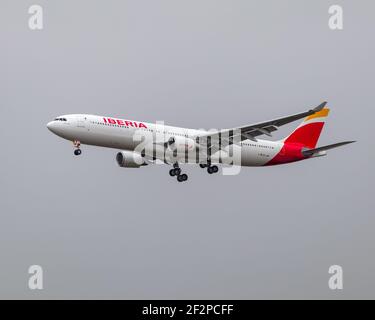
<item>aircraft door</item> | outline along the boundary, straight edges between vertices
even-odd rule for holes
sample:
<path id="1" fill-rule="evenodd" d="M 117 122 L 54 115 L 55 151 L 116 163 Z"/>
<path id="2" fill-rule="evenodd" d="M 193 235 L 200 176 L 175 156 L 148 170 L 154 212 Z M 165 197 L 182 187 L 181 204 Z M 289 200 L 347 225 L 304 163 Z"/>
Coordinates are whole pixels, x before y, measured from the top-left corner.
<path id="1" fill-rule="evenodd" d="M 77 119 L 77 128 L 81 130 L 88 131 L 89 131 L 89 125 L 88 127 L 87 117 L 83 116 L 78 116 Z"/>

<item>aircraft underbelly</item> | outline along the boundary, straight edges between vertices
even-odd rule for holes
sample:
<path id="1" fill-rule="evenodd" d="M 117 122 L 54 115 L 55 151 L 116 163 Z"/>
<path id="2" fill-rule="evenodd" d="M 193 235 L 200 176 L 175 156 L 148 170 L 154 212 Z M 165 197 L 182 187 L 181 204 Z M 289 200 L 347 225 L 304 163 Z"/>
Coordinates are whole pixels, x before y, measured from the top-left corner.
<path id="1" fill-rule="evenodd" d="M 134 146 L 133 138 L 130 135 L 123 131 L 112 130 L 108 130 L 108 128 L 94 129 L 91 128 L 86 130 L 84 129 L 77 129 L 70 131 L 69 135 L 64 138 L 71 140 L 79 140 L 82 144 L 113 148 L 120 149 L 132 150 Z"/>

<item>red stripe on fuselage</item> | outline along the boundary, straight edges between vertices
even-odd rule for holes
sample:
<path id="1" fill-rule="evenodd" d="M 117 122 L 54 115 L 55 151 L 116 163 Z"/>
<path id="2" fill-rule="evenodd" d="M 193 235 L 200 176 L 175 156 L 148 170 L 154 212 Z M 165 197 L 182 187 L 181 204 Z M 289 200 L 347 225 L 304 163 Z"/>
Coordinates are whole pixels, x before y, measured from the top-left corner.
<path id="1" fill-rule="evenodd" d="M 302 154 L 302 150 L 303 146 L 302 144 L 292 143 L 285 143 L 280 151 L 275 157 L 265 164 L 265 166 L 283 164 L 298 161 L 305 159 L 305 158 Z"/>

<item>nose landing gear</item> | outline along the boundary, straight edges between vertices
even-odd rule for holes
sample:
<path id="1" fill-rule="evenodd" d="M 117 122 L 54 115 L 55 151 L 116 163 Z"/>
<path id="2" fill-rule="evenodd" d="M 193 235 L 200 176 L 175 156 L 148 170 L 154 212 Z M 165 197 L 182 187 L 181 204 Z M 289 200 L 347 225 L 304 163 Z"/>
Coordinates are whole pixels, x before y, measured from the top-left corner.
<path id="1" fill-rule="evenodd" d="M 76 149 L 74 151 L 74 155 L 78 156 L 81 155 L 82 151 L 81 152 L 80 145 L 81 145 L 80 141 L 75 140 L 74 139 L 73 144 Z"/>

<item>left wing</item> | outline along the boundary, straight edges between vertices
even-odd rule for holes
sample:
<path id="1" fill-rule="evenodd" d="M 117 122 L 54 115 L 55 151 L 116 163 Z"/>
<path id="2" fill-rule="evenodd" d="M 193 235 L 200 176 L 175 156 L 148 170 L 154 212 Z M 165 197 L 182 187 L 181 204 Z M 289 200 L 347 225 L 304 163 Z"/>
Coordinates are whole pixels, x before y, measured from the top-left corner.
<path id="1" fill-rule="evenodd" d="M 198 146 L 206 148 L 209 150 L 209 154 L 212 154 L 229 145 L 248 139 L 256 141 L 256 137 L 264 134 L 271 137 L 271 132 L 278 130 L 278 127 L 287 124 L 314 114 L 322 110 L 328 102 L 322 102 L 319 106 L 304 112 L 263 122 L 230 129 L 224 129 L 219 131 L 211 132 L 201 135 L 197 135 L 195 138 Z"/>

